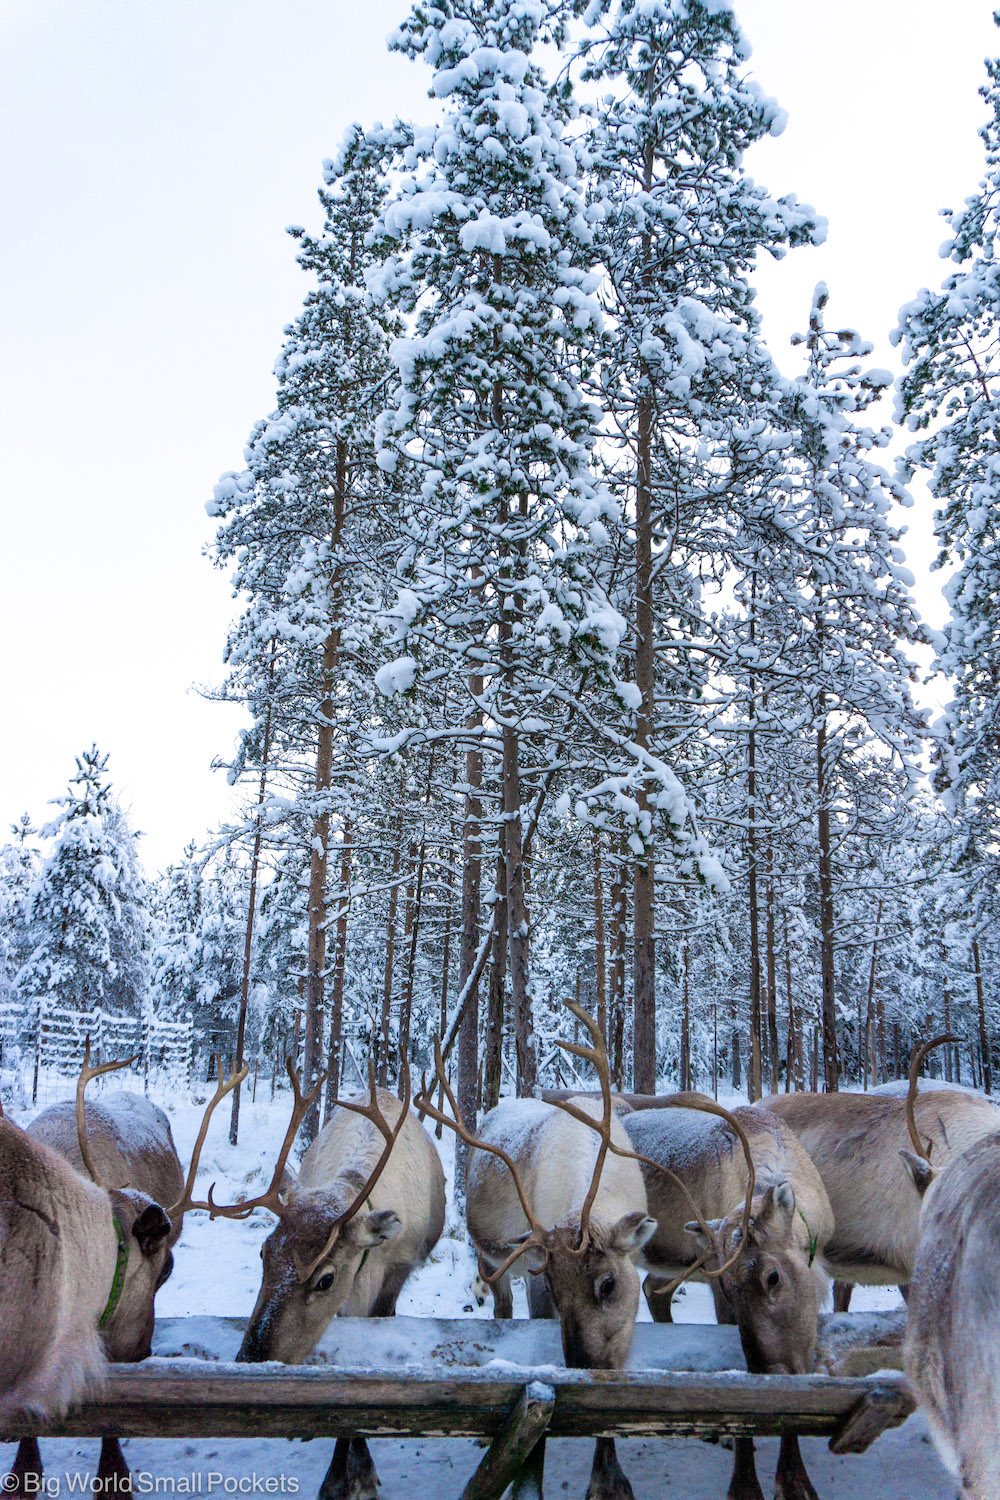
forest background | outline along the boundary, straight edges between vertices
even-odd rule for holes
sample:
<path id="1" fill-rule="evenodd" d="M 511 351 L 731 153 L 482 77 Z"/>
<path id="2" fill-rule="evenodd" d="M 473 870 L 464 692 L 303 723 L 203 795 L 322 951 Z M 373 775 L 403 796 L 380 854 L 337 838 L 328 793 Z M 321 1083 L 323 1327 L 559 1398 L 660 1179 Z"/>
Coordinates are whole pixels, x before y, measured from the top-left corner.
<path id="1" fill-rule="evenodd" d="M 52 754 L 87 743 L 104 682 L 130 718 L 130 763 L 149 762 L 173 837 L 192 840 L 155 881 L 144 877 L 104 759 L 117 721 L 109 710 L 45 839 L 29 817 L 5 852 L 4 999 L 23 1022 L 43 1002 L 195 1017 L 199 1052 L 246 1047 L 271 1059 L 299 1037 L 310 1073 L 330 1054 L 336 1079 L 373 1049 L 386 1077 L 399 1042 L 420 1062 L 432 1029 L 460 1033 L 465 1104 L 554 1077 L 558 998 L 574 991 L 601 1015 L 622 1083 L 797 1087 L 894 1075 L 914 1035 L 947 1023 L 964 1037 L 941 1061 L 946 1074 L 990 1086 L 995 1015 L 995 605 L 992 499 L 992 184 L 957 221 L 951 296 L 912 305 L 903 330 L 917 356 L 903 397 L 916 423 L 954 394 L 950 437 L 913 456 L 924 552 L 898 534 L 911 435 L 884 430 L 890 359 L 827 317 L 820 215 L 852 210 L 851 281 L 830 288 L 846 317 L 888 281 L 892 308 L 950 267 L 906 271 L 911 177 L 933 177 L 941 113 L 889 104 L 887 127 L 864 69 L 890 69 L 913 97 L 912 53 L 931 55 L 930 18 L 837 62 L 836 39 L 789 30 L 795 88 L 816 72 L 844 189 L 826 199 L 777 155 L 780 114 L 742 80 L 763 70 L 737 56 L 728 6 L 648 7 L 642 17 L 669 110 L 622 63 L 634 41 L 595 6 L 569 29 L 570 53 L 589 29 L 600 82 L 577 81 L 578 100 L 615 99 L 587 118 L 506 66 L 464 68 L 471 44 L 419 12 L 406 45 L 437 63 L 438 140 L 390 127 L 396 109 L 429 120 L 426 66 L 395 56 L 369 70 L 361 119 L 372 124 L 371 78 L 392 79 L 382 134 L 352 143 L 325 176 L 323 225 L 297 243 L 317 286 L 281 347 L 277 417 L 253 429 L 246 462 L 217 491 L 218 560 L 241 584 L 238 619 L 223 627 L 196 541 L 191 475 L 170 469 L 177 428 L 193 427 L 202 449 L 254 416 L 236 379 L 248 346 L 217 325 L 229 297 L 280 324 L 303 298 L 284 279 L 240 258 L 244 209 L 203 211 L 198 232 L 216 256 L 211 314 L 187 337 L 154 445 L 129 403 L 157 408 L 156 347 L 171 350 L 169 286 L 189 292 L 207 265 L 175 228 L 158 160 L 130 141 L 131 208 L 115 260 L 66 256 L 66 229 L 20 234 L 79 341 L 38 324 L 14 379 L 28 466 L 14 470 L 15 492 L 42 500 L 14 507 L 11 557 L 38 556 L 30 600 L 17 610 L 43 660 L 24 650 L 26 723 L 5 791 L 34 806 Z M 240 795 L 217 832 L 201 834 L 187 764 L 206 750 L 168 689 L 229 629 L 228 666 L 215 722 L 246 725 L 229 776 Z M 139 78 L 127 26 L 118 32 L 119 89 L 102 122 L 107 141 L 190 78 L 178 39 L 156 34 L 156 68 Z M 552 7 L 469 6 L 476 44 L 552 62 Z M 925 575 L 933 503 L 944 507 L 937 541 L 961 569 L 947 634 L 918 624 L 908 570 Z M 229 189 L 252 201 L 261 180 L 309 170 L 307 149 L 252 152 L 234 134 Z M 253 101 L 221 9 L 197 34 L 204 49 L 248 114 Z M 934 69 L 996 46 L 980 16 L 933 42 Z M 963 96 L 968 173 L 937 196 L 957 205 L 982 174 L 975 81 Z M 532 370 L 497 353 L 498 309 L 513 286 Z M 29 51 L 44 39 L 52 70 L 85 37 L 30 27 L 14 13 L 14 41 Z M 51 134 L 71 196 L 95 169 L 64 124 Z M 505 154 L 483 155 L 461 126 L 482 111 L 504 120 Z M 94 297 L 124 261 L 143 267 L 127 307 Z M 768 190 L 816 200 L 816 212 L 754 188 L 738 158 L 745 146 Z M 88 379 L 105 395 L 100 417 L 74 401 Z M 66 495 L 72 521 L 27 534 Z M 893 221 L 892 254 L 877 240 L 875 202 Z M 31 399 L 40 365 L 58 372 L 44 403 Z M 120 334 L 129 321 L 142 328 L 143 364 Z M 791 328 L 806 334 L 799 364 L 783 350 Z M 200 191 L 215 198 L 220 179 L 204 160 Z M 769 313 L 759 329 L 749 300 L 757 284 Z M 341 30 L 328 55 L 349 55 L 357 38 Z M 754 41 L 761 7 L 736 7 Z M 893 165 L 865 165 L 881 136 Z M 933 627 L 950 618 L 920 590 Z M 464 167 L 439 131 L 464 139 Z M 182 544 L 179 571 L 157 565 Z"/>

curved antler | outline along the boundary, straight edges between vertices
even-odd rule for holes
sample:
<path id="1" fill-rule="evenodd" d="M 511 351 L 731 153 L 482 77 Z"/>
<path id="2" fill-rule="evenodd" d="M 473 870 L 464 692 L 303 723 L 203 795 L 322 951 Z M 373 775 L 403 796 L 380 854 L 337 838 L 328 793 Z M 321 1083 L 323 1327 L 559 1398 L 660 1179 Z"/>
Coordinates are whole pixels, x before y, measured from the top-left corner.
<path id="1" fill-rule="evenodd" d="M 219 1217 L 242 1220 L 248 1218 L 257 1207 L 264 1207 L 280 1218 L 285 1210 L 280 1197 L 280 1187 L 289 1154 L 303 1119 L 317 1097 L 327 1076 L 325 1070 L 317 1079 L 308 1095 L 302 1095 L 300 1077 L 290 1056 L 286 1056 L 286 1068 L 293 1091 L 293 1111 L 276 1163 L 270 1184 L 262 1195 L 231 1205 L 216 1204 L 213 1198 L 214 1182 L 209 1188 L 207 1204 L 191 1206 L 208 1208 L 212 1218 Z"/>
<path id="2" fill-rule="evenodd" d="M 711 1232 L 686 1184 L 668 1167 L 643 1154 L 617 1146 L 611 1139 L 610 1069 L 604 1040 L 599 1028 L 587 1011 L 568 998 L 564 1003 L 577 1019 L 583 1023 L 594 1040 L 594 1048 L 586 1048 L 574 1043 L 558 1042 L 559 1046 L 592 1063 L 600 1080 L 604 1106 L 603 1119 L 599 1122 L 569 1101 L 551 1101 L 554 1105 L 602 1135 L 602 1142 L 594 1177 L 584 1207 L 587 1219 L 581 1211 L 581 1224 L 584 1231 L 589 1224 L 589 1212 L 596 1195 L 600 1171 L 607 1152 L 647 1164 L 668 1177 L 681 1192 L 706 1238 L 711 1240 Z M 749 1141 L 740 1123 L 732 1113 L 714 1101 L 693 1099 L 689 1096 L 681 1100 L 665 1100 L 661 1107 L 687 1108 L 717 1115 L 728 1123 L 740 1141 L 746 1159 L 748 1178 L 740 1241 L 741 1246 L 745 1242 L 749 1227 L 751 1206 L 755 1183 L 755 1170 Z M 693 1273 L 700 1270 L 709 1280 L 721 1277 L 736 1261 L 740 1253 L 739 1249 L 717 1269 L 705 1270 L 706 1255 L 700 1258 L 678 1278 L 659 1291 L 672 1291 Z M 580 1253 L 586 1248 L 582 1231 Z"/>
<path id="3" fill-rule="evenodd" d="M 84 1165 L 95 1184 L 107 1191 L 108 1187 L 98 1171 L 91 1152 L 87 1135 L 84 1096 L 87 1083 L 93 1078 L 106 1073 L 130 1067 L 137 1059 L 138 1054 L 123 1060 L 118 1060 L 98 1065 L 92 1068 L 90 1064 L 90 1037 L 88 1033 L 85 1040 L 84 1062 L 77 1082 L 76 1097 L 76 1120 L 79 1146 Z"/>
<path id="4" fill-rule="evenodd" d="M 385 1140 L 385 1146 L 377 1163 L 355 1198 L 344 1213 L 337 1217 L 321 1253 L 305 1266 L 292 1252 L 300 1282 L 307 1282 L 318 1266 L 326 1259 L 345 1226 L 357 1213 L 370 1194 L 385 1168 L 409 1112 L 411 1091 L 410 1069 L 403 1048 L 399 1047 L 403 1088 L 400 1112 L 395 1127 L 390 1127 L 378 1103 L 374 1061 L 368 1057 L 370 1102 L 365 1104 L 339 1099 L 335 1101 L 338 1106 L 367 1119 L 380 1131 Z"/>
<path id="5" fill-rule="evenodd" d="M 248 1076 L 249 1068 L 245 1063 L 238 1071 L 234 1068 L 227 1081 L 223 1077 L 221 1054 L 217 1054 L 218 1074 L 218 1086 L 204 1113 L 191 1158 L 182 1196 L 166 1210 L 168 1217 L 182 1214 L 189 1209 L 211 1209 L 210 1203 L 192 1200 L 191 1194 L 208 1128 L 213 1112 L 222 1099 L 243 1081 Z"/>
<path id="6" fill-rule="evenodd" d="M 911 1141 L 917 1154 L 930 1165 L 933 1142 L 929 1138 L 927 1149 L 925 1150 L 917 1129 L 914 1110 L 919 1072 L 920 1068 L 930 1051 L 945 1043 L 958 1042 L 960 1038 L 948 1032 L 914 1048 L 911 1058 L 909 1072 L 909 1085 L 905 1103 L 906 1122 Z"/>
<path id="7" fill-rule="evenodd" d="M 446 1076 L 439 1038 L 435 1038 L 434 1046 L 435 1066 L 435 1078 L 450 1106 L 453 1113 L 449 1115 L 437 1108 L 431 1097 L 433 1086 L 428 1087 L 426 1075 L 422 1076 L 421 1087 L 414 1101 L 417 1108 L 426 1115 L 449 1128 L 473 1150 L 479 1150 L 494 1155 L 504 1163 L 510 1173 L 524 1216 L 530 1227 L 528 1234 L 506 1258 L 496 1271 L 482 1277 L 485 1284 L 492 1286 L 502 1278 L 518 1258 L 535 1245 L 541 1246 L 547 1258 L 549 1252 L 546 1243 L 547 1230 L 533 1212 L 518 1168 L 509 1153 L 501 1147 L 488 1143 L 473 1135 L 463 1124 L 457 1101 Z"/>

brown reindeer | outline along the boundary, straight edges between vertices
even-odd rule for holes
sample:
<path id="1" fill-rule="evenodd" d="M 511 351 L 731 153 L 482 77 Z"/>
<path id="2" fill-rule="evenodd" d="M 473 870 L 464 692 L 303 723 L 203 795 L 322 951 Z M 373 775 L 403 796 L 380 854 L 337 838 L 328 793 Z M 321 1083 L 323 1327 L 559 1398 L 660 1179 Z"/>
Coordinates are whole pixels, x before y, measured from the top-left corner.
<path id="1" fill-rule="evenodd" d="M 334 1316 L 392 1316 L 404 1282 L 437 1243 L 444 1225 L 445 1183 L 438 1153 L 409 1106 L 410 1080 L 403 1061 L 404 1100 L 378 1088 L 370 1065 L 370 1098 L 338 1099 L 336 1109 L 302 1159 L 297 1180 L 285 1177 L 287 1158 L 302 1119 L 322 1084 L 322 1077 L 309 1096 L 302 1095 L 297 1074 L 288 1062 L 296 1103 L 270 1186 L 261 1196 L 223 1209 L 212 1203 L 213 1212 L 244 1219 L 256 1207 L 265 1207 L 279 1219 L 262 1248 L 262 1284 L 237 1359 L 244 1362 L 279 1361 L 298 1364 L 309 1355 Z M 377 1478 L 366 1443 L 360 1438 L 338 1439 L 332 1464 L 320 1492 L 327 1499 L 378 1495 Z"/>
<path id="2" fill-rule="evenodd" d="M 646 1211 L 646 1196 L 641 1174 L 613 1106 L 608 1063 L 601 1034 L 587 1012 L 569 1000 L 567 1006 L 592 1035 L 592 1048 L 561 1041 L 559 1046 L 594 1065 L 602 1084 L 601 1103 L 583 1094 L 570 1101 L 504 1100 L 484 1118 L 476 1135 L 465 1129 L 445 1074 L 439 1044 L 435 1047 L 436 1079 L 450 1104 L 451 1114 L 438 1110 L 431 1099 L 435 1088 L 424 1079 L 417 1106 L 456 1132 L 471 1147 L 465 1181 L 468 1231 L 478 1253 L 481 1277 L 492 1290 L 497 1318 L 512 1317 L 511 1274 L 529 1275 L 530 1317 L 559 1317 L 565 1361 L 570 1368 L 621 1369 L 631 1347 L 639 1295 L 635 1256 L 657 1227 Z M 597 1443 L 588 1496 L 592 1500 L 627 1500 L 633 1492 L 617 1461 L 613 1439 L 600 1438 Z M 544 1451 L 539 1445 L 532 1459 L 537 1473 Z"/>
<path id="3" fill-rule="evenodd" d="M 908 1302 L 908 1322 L 903 1353 L 905 1373 L 926 1415 L 934 1443 L 945 1466 L 962 1484 L 962 1495 L 969 1500 L 995 1500 L 1000 1493 L 1000 1320 L 1000 1131 L 982 1137 L 937 1173 L 913 1123 L 920 1153 L 901 1152 L 921 1200 L 918 1247 L 913 1263 Z"/>
<path id="4" fill-rule="evenodd" d="M 834 1231 L 824 1251 L 828 1269 L 839 1282 L 904 1286 L 910 1281 L 919 1235 L 920 1204 L 905 1173 L 899 1170 L 898 1153 L 919 1140 L 941 1168 L 977 1141 L 1000 1128 L 1000 1110 L 984 1096 L 956 1090 L 935 1090 L 917 1094 L 917 1071 L 927 1051 L 949 1038 L 936 1038 L 915 1051 L 911 1066 L 911 1089 L 907 1100 L 884 1095 L 842 1093 L 773 1095 L 753 1107 L 777 1115 L 795 1133 L 819 1171 L 834 1214 Z"/>
<path id="5" fill-rule="evenodd" d="M 819 1307 L 829 1285 L 823 1261 L 824 1248 L 833 1228 L 833 1215 L 820 1177 L 803 1148 L 775 1116 L 743 1106 L 717 1119 L 695 1095 L 663 1096 L 664 1108 L 639 1108 L 622 1120 L 633 1149 L 643 1154 L 648 1204 L 659 1228 L 643 1249 L 643 1262 L 652 1273 L 643 1286 L 654 1321 L 671 1321 L 670 1298 L 678 1276 L 696 1275 L 711 1282 L 719 1323 L 736 1323 L 751 1373 L 807 1373 L 812 1369 Z M 802 1462 L 796 1435 L 782 1435 L 775 1492 L 783 1500 L 813 1500 L 815 1494 Z M 729 1500 L 761 1500 L 752 1438 L 736 1438 Z M 692 1204 L 698 1205 L 699 1221 L 691 1221 Z"/>
<path id="6" fill-rule="evenodd" d="M 45 1420 L 57 1415 L 102 1379 L 106 1362 L 132 1362 L 150 1354 L 155 1292 L 171 1273 L 172 1253 L 186 1208 L 194 1205 L 189 1194 L 212 1110 L 247 1072 L 222 1080 L 204 1118 L 186 1184 L 182 1175 L 166 1117 L 147 1101 L 123 1092 L 98 1105 L 84 1100 L 86 1086 L 93 1077 L 128 1066 L 134 1058 L 91 1067 L 89 1038 L 74 1104 L 58 1104 L 40 1114 L 27 1131 L 0 1120 L 0 1322 L 5 1334 L 0 1357 L 0 1421 L 18 1414 Z M 104 1438 L 98 1474 L 100 1481 L 128 1478 L 118 1439 Z M 42 1468 L 36 1439 L 20 1443 L 12 1472 L 26 1489 L 27 1475 L 40 1476 Z"/>

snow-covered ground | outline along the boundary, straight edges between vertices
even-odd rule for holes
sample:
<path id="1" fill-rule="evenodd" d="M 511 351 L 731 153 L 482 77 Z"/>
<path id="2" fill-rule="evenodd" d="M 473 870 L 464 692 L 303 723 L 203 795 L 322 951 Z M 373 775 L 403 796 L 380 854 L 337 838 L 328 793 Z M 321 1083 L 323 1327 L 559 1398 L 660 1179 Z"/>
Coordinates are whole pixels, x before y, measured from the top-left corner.
<path id="1" fill-rule="evenodd" d="M 261 1245 L 274 1220 L 260 1210 L 245 1224 L 189 1213 L 175 1256 L 175 1271 L 156 1299 L 159 1316 L 248 1315 L 259 1287 Z M 284 1479 L 285 1488 L 311 1498 L 317 1492 L 330 1458 L 330 1443 L 227 1440 L 208 1442 L 130 1440 L 123 1445 L 133 1474 L 156 1476 L 218 1475 L 214 1493 L 234 1492 L 233 1483 L 252 1477 Z M 834 1457 L 823 1439 L 803 1439 L 804 1458 L 821 1500 L 864 1495 L 892 1500 L 954 1500 L 955 1485 L 941 1468 L 919 1413 L 897 1430 L 883 1435 L 865 1455 Z M 195 1196 L 204 1197 L 213 1181 L 220 1202 L 260 1192 L 266 1185 L 289 1118 L 286 1092 L 270 1101 L 270 1082 L 259 1082 L 257 1102 L 243 1098 L 239 1147 L 228 1144 L 229 1100 L 220 1106 L 201 1160 Z M 673 1494 L 688 1500 L 723 1500 L 728 1484 L 732 1456 L 720 1446 L 682 1439 L 621 1440 L 618 1453 L 639 1500 Z M 428 1500 L 459 1494 L 482 1453 L 472 1440 L 380 1440 L 371 1443 L 386 1500 L 404 1496 L 415 1483 Z M 401 1315 L 490 1318 L 492 1307 L 476 1308 L 469 1287 L 476 1267 L 452 1208 L 450 1195 L 446 1231 L 428 1262 L 405 1287 L 397 1305 Z M 550 1440 L 545 1472 L 549 1495 L 585 1495 L 593 1447 L 591 1440 Z M 70 1477 L 95 1470 L 97 1444 L 52 1439 L 44 1445 L 48 1476 L 66 1492 Z M 182 1163 L 189 1160 L 204 1104 L 151 1089 L 152 1097 L 169 1112 Z M 715 1322 L 709 1288 L 689 1283 L 674 1300 L 675 1320 L 694 1323 Z M 851 1310 L 874 1310 L 900 1305 L 896 1289 L 869 1288 L 856 1291 Z M 777 1440 L 760 1441 L 758 1468 L 767 1495 L 777 1455 Z M 439 1146 L 450 1186 L 454 1137 L 446 1130 Z M 38 1106 L 71 1092 L 64 1083 L 46 1081 Z M 515 1316 L 527 1316 L 523 1283 L 517 1282 Z M 12 1450 L 0 1450 L 0 1473 Z M 20 1124 L 29 1120 L 31 1110 L 18 1113 Z M 112 1086 L 131 1086 L 118 1075 Z M 639 1318 L 649 1319 L 644 1303 Z"/>

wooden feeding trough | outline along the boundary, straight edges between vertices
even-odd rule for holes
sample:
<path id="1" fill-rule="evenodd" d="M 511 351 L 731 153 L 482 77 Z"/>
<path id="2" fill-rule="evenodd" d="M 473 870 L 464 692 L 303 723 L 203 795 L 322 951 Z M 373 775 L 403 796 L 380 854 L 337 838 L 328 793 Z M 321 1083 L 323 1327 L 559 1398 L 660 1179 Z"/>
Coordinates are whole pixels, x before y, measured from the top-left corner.
<path id="1" fill-rule="evenodd" d="M 901 1376 L 882 1368 L 897 1361 L 902 1319 L 850 1314 L 821 1319 L 821 1357 L 835 1368 L 862 1352 L 881 1373 L 870 1375 L 751 1376 L 746 1371 L 735 1328 L 679 1324 L 638 1326 L 629 1369 L 612 1372 L 568 1370 L 561 1365 L 557 1324 L 404 1318 L 335 1321 L 309 1366 L 234 1364 L 244 1319 L 171 1318 L 158 1324 L 153 1358 L 141 1364 L 113 1366 L 103 1391 L 43 1431 L 54 1436 L 167 1438 L 476 1437 L 490 1442 L 481 1462 L 462 1492 L 463 1500 L 498 1500 L 541 1437 L 771 1436 L 789 1432 L 828 1438 L 834 1453 L 860 1452 L 911 1413 L 914 1404 Z M 40 1430 L 27 1424 L 0 1435 L 11 1440 Z"/>

